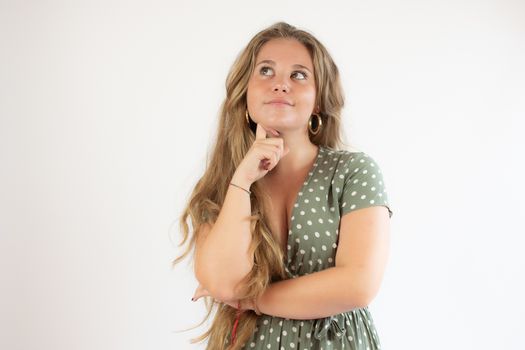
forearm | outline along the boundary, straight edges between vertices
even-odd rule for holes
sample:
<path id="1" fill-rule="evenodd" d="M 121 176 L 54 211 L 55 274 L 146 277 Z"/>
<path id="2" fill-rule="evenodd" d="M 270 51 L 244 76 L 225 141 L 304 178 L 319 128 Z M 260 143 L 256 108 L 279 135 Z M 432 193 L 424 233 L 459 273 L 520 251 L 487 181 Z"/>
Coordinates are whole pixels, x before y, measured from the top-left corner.
<path id="1" fill-rule="evenodd" d="M 250 195 L 241 189 L 234 186 L 229 186 L 220 212 L 216 220 L 196 258 L 196 263 L 200 264 L 199 268 L 202 272 L 202 284 L 213 294 L 217 294 L 224 298 L 232 295 L 233 289 L 238 282 L 251 271 L 254 261 L 253 253 L 249 254 L 248 249 L 251 242 L 250 223 L 251 208 Z M 241 182 L 232 178 L 232 182 L 248 190 L 251 184 Z"/>
<path id="2" fill-rule="evenodd" d="M 263 314 L 292 319 L 314 319 L 327 317 L 354 309 L 364 307 L 366 304 L 364 295 L 358 281 L 352 281 L 349 270 L 341 267 L 332 267 L 321 271 L 291 279 L 281 281 L 270 284 L 263 294 L 257 301 L 258 308 Z"/>

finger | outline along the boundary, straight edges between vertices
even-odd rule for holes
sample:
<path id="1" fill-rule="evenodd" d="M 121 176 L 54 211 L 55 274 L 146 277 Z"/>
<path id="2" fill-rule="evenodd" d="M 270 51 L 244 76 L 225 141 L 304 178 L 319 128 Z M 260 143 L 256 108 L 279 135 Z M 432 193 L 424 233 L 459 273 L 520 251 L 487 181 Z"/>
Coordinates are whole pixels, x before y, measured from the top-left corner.
<path id="1" fill-rule="evenodd" d="M 279 152 L 277 151 L 272 151 L 271 153 L 262 160 L 262 166 L 264 170 L 270 171 L 276 166 L 279 161 Z"/>
<path id="2" fill-rule="evenodd" d="M 205 296 L 209 296 L 210 295 L 209 292 L 200 285 L 199 285 L 195 292 L 194 293 L 193 299 L 194 301 L 199 299 L 200 298 Z"/>
<path id="3" fill-rule="evenodd" d="M 262 140 L 266 139 L 267 135 L 267 133 L 263 126 L 259 123 L 257 124 L 256 133 L 256 140 L 262 139 L 260 140 Z"/>
<path id="4" fill-rule="evenodd" d="M 203 284 L 199 284 L 197 288 L 196 287 L 196 292 L 202 293 L 204 290 L 205 292 L 205 288 L 201 285 Z"/>
<path id="5" fill-rule="evenodd" d="M 274 137 L 272 138 L 268 138 L 264 140 L 257 140 L 258 143 L 266 144 L 270 144 L 275 145 L 280 147 L 278 148 L 282 148 L 283 145 L 284 147 L 284 139 L 281 137 Z"/>
<path id="6" fill-rule="evenodd" d="M 269 133 L 268 137 L 279 137 L 280 135 L 280 134 L 276 129 L 266 126 L 265 127 L 265 128 Z"/>
<path id="7" fill-rule="evenodd" d="M 275 138 L 273 139 L 267 139 L 263 142 L 264 141 L 258 141 L 259 143 L 258 147 L 260 147 L 264 149 L 266 151 L 262 154 L 264 154 L 264 158 L 269 159 L 268 155 L 272 153 L 277 153 L 277 158 L 280 159 L 284 156 L 285 152 L 285 148 L 283 139 L 281 138 Z M 278 141 L 276 142 L 269 142 L 271 141 Z M 270 152 L 269 154 L 267 153 Z"/>
<path id="8" fill-rule="evenodd" d="M 257 126 L 261 125 L 261 126 L 265 131 L 266 133 L 265 138 L 271 138 L 280 136 L 279 132 L 276 130 L 272 128 L 267 126 L 263 126 L 262 123 L 258 123 Z"/>
<path id="9" fill-rule="evenodd" d="M 235 307 L 234 302 L 230 301 L 226 301 L 228 302 L 223 302 L 226 304 L 230 306 L 235 308 L 236 306 Z"/>
<path id="10" fill-rule="evenodd" d="M 259 159 L 261 160 L 270 158 L 272 153 L 277 153 L 281 159 L 284 153 L 284 146 L 281 138 L 277 138 L 271 139 L 269 138 L 264 141 L 255 141 L 258 143 L 257 148 L 259 152 Z M 276 140 L 274 141 L 280 140 L 280 142 L 268 142 L 271 140 Z"/>
<path id="11" fill-rule="evenodd" d="M 269 169 L 269 167 L 271 163 L 267 160 L 263 160 L 261 164 L 261 168 L 268 171 Z"/>
<path id="12" fill-rule="evenodd" d="M 281 152 L 281 148 L 282 147 L 277 144 L 271 143 L 270 144 L 266 143 L 259 143 L 256 148 L 256 151 L 260 160 L 268 159 L 271 158 L 274 153 L 279 153 Z"/>
<path id="13" fill-rule="evenodd" d="M 268 169 L 269 171 L 273 170 L 278 163 L 280 159 L 278 152 L 275 152 L 273 155 L 273 161 L 271 161 L 269 166 Z"/>
<path id="14" fill-rule="evenodd" d="M 238 309 L 238 300 L 234 300 L 232 301 L 227 301 L 223 302 L 223 303 L 228 305 L 232 307 L 233 308 Z M 240 310 L 243 310 L 243 304 L 241 301 L 241 305 Z"/>
<path id="15" fill-rule="evenodd" d="M 265 170 L 270 170 L 279 162 L 281 155 L 281 151 L 279 146 L 275 145 L 261 145 L 262 149 L 261 158 L 260 163 Z"/>
<path id="16" fill-rule="evenodd" d="M 275 143 L 261 142 L 259 140 L 259 146 L 258 144 L 257 149 L 261 151 L 261 155 L 263 158 L 267 158 L 271 153 L 277 152 L 281 152 L 281 151 L 283 147 L 279 142 Z M 271 139 L 265 139 L 269 141 Z"/>

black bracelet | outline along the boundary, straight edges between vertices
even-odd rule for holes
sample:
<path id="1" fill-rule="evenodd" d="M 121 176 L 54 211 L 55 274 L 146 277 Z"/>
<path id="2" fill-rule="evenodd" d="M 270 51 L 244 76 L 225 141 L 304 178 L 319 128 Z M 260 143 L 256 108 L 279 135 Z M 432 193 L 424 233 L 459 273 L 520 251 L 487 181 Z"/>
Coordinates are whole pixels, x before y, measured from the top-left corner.
<path id="1" fill-rule="evenodd" d="M 241 187 L 230 182 L 230 185 L 232 185 L 241 189 L 245 191 L 249 194 L 251 194 L 251 191 L 245 189 Z"/>

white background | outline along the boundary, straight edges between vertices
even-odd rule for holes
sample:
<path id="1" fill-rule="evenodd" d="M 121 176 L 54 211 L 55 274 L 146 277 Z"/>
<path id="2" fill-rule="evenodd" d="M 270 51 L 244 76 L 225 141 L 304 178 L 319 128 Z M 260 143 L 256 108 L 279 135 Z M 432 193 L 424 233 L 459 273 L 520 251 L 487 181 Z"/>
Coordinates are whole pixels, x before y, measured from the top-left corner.
<path id="1" fill-rule="evenodd" d="M 176 332 L 196 325 L 205 315 L 204 303 L 189 301 L 197 284 L 188 258 L 172 270 L 169 262 L 182 252 L 177 220 L 195 182 L 202 175 L 207 150 L 216 126 L 226 75 L 236 56 L 255 33 L 281 19 L 312 33 L 327 47 L 341 71 L 347 104 L 343 114 L 348 141 L 375 158 L 382 168 L 393 212 L 391 254 L 382 289 L 370 307 L 384 349 L 522 349 L 524 307 L 524 190 L 525 44 L 525 4 L 521 1 L 309 1 L 219 2 L 221 1 L 0 1 L 0 349 L 105 349 L 204 349 L 203 345 L 190 345 L 189 339 L 205 332 L 205 325 L 188 332 Z"/>

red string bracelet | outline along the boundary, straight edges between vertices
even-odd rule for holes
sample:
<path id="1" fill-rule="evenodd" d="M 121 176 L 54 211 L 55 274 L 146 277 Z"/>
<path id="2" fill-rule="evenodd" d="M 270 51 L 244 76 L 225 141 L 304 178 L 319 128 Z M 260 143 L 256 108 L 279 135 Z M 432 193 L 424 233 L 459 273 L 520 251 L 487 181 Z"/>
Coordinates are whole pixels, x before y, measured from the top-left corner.
<path id="1" fill-rule="evenodd" d="M 231 335 L 232 341 L 232 345 L 235 343 L 236 333 L 237 328 L 240 316 L 242 312 L 240 308 L 240 299 L 238 302 L 237 310 L 238 308 L 237 313 L 236 320 L 235 320 L 232 332 L 232 337 Z"/>

